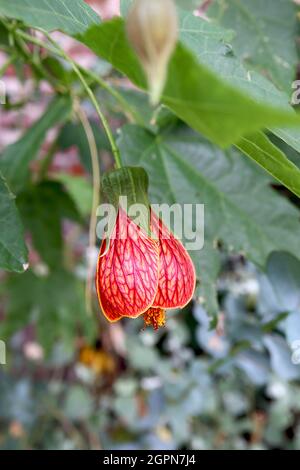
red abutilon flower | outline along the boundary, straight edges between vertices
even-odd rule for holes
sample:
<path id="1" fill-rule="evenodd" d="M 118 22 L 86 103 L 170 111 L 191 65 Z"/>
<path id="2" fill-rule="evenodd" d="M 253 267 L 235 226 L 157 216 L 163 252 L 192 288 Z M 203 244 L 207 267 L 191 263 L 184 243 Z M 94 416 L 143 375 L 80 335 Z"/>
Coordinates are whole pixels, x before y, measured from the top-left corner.
<path id="1" fill-rule="evenodd" d="M 183 245 L 167 228 L 152 210 L 151 215 L 151 230 L 154 238 L 149 237 L 146 232 L 134 223 L 127 215 L 123 209 L 119 209 L 113 232 L 107 246 L 107 239 L 103 240 L 97 265 L 96 286 L 99 300 L 103 313 L 110 322 L 115 322 L 124 317 L 135 318 L 143 314 L 145 325 L 151 325 L 156 329 L 165 324 L 165 309 L 182 308 L 191 300 L 194 292 L 196 279 L 194 266 L 190 257 Z"/>

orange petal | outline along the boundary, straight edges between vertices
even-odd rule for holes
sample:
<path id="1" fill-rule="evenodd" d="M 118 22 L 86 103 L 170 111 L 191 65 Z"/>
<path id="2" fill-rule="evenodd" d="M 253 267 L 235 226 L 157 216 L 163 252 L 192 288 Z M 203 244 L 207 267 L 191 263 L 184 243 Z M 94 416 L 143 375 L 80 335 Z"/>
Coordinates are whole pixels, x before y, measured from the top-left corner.
<path id="1" fill-rule="evenodd" d="M 122 317 L 128 317 L 135 318 L 144 312 L 151 306 L 156 295 L 158 284 L 158 243 L 147 236 L 142 229 L 132 222 L 124 211 L 120 209 L 117 218 L 115 227 L 110 239 L 108 251 L 106 253 L 106 240 L 103 241 L 98 259 L 96 279 L 96 285 L 99 301 L 103 312 L 109 321 L 113 322 L 118 320 Z"/>
<path id="2" fill-rule="evenodd" d="M 156 237 L 159 239 L 159 280 L 157 293 L 152 306 L 166 309 L 173 308 L 183 308 L 191 299 L 195 289 L 196 278 L 194 265 L 188 253 L 181 242 L 177 239 L 174 236 L 162 222 L 152 210 L 151 217 L 151 228 Z"/>

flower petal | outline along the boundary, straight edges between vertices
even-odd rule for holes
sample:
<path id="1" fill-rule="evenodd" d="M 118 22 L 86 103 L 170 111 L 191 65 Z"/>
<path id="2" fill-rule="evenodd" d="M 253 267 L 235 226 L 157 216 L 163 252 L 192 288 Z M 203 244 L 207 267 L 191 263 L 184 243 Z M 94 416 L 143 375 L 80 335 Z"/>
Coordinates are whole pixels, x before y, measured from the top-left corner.
<path id="1" fill-rule="evenodd" d="M 151 228 L 156 237 L 159 239 L 159 276 L 158 291 L 153 303 L 153 307 L 166 308 L 183 308 L 191 299 L 195 289 L 196 278 L 194 265 L 188 253 L 182 244 L 167 228 L 152 210 L 151 217 Z"/>
<path id="2" fill-rule="evenodd" d="M 103 312 L 109 321 L 113 322 L 119 320 L 122 316 L 135 318 L 148 309 L 152 304 L 156 294 L 158 285 L 158 243 L 148 237 L 143 230 L 130 220 L 125 212 L 120 209 L 117 218 L 115 227 L 110 239 L 108 251 L 105 254 L 106 246 L 106 239 L 102 243 L 97 266 L 96 285 L 99 301 Z"/>

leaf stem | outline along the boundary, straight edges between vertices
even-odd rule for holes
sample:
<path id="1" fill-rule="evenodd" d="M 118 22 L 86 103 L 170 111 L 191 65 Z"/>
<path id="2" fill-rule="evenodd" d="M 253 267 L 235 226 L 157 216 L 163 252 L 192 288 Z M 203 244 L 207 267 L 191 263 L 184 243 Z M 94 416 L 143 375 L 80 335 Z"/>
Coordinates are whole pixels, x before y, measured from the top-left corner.
<path id="1" fill-rule="evenodd" d="M 41 30 L 46 37 L 52 45 L 58 49 L 64 59 L 69 62 L 82 84 L 95 108 L 97 113 L 106 133 L 111 146 L 112 152 L 114 156 L 117 169 L 122 167 L 119 151 L 113 136 L 111 129 L 107 120 L 99 105 L 99 104 L 94 94 L 76 63 L 73 60 L 57 43 L 55 43 L 49 33 L 43 30 Z"/>
<path id="2" fill-rule="evenodd" d="M 92 71 L 84 69 L 83 67 L 74 61 L 78 68 L 82 73 L 82 74 L 90 78 L 92 82 L 96 83 L 104 89 L 119 102 L 121 106 L 123 111 L 134 121 L 139 122 L 140 120 L 139 116 L 136 112 L 134 108 L 130 106 L 130 105 L 117 90 L 106 81 Z M 42 48 L 46 49 L 53 54 L 64 58 L 60 51 L 51 46 L 43 41 L 35 37 L 28 34 L 21 30 L 17 30 L 19 36 L 36 45 Z"/>
<path id="3" fill-rule="evenodd" d="M 35 71 L 37 75 L 41 77 L 46 78 L 52 86 L 55 91 L 59 93 L 66 93 L 66 89 L 56 83 L 43 67 L 41 63 L 37 61 L 35 56 L 27 49 L 26 44 L 23 39 L 17 36 L 16 38 L 15 36 L 16 45 L 20 50 L 26 60 L 30 63 L 32 67 Z"/>
<path id="4" fill-rule="evenodd" d="M 115 162 L 117 168 L 121 168 L 122 164 L 119 151 L 115 141 L 111 130 L 108 122 L 104 114 L 101 109 L 97 100 L 93 92 L 84 77 L 84 73 L 87 71 L 80 71 L 82 70 L 70 56 L 54 41 L 49 33 L 45 30 L 39 29 L 45 36 L 51 44 L 51 47 L 43 41 L 38 40 L 40 39 L 34 37 L 19 30 L 15 31 L 18 35 L 34 44 L 38 45 L 47 49 L 53 53 L 53 54 L 58 55 L 68 62 L 72 67 L 83 86 L 90 99 L 93 104 L 101 122 L 103 126 L 107 136 L 110 143 Z M 105 82 L 101 80 L 97 80 L 103 87 Z M 111 92 L 109 85 L 105 84 L 105 88 Z M 91 75 L 89 72 L 88 74 L 90 77 Z M 93 76 L 93 80 L 96 78 Z M 114 91 L 114 97 L 116 94 Z"/>
<path id="5" fill-rule="evenodd" d="M 94 82 L 101 86 L 105 90 L 121 105 L 123 111 L 127 114 L 130 119 L 138 123 L 141 123 L 141 120 L 138 114 L 123 97 L 117 90 L 95 73 L 92 71 L 83 69 L 80 65 L 77 64 L 78 68 L 85 74 Z"/>
<path id="6" fill-rule="evenodd" d="M 93 198 L 91 216 L 90 220 L 89 235 L 88 266 L 85 295 L 87 313 L 90 315 L 92 311 L 92 285 L 94 265 L 92 256 L 96 243 L 97 208 L 100 202 L 100 166 L 99 164 L 97 147 L 92 128 L 86 115 L 79 102 L 75 100 L 75 110 L 85 132 L 87 138 L 91 156 L 93 180 Z"/>

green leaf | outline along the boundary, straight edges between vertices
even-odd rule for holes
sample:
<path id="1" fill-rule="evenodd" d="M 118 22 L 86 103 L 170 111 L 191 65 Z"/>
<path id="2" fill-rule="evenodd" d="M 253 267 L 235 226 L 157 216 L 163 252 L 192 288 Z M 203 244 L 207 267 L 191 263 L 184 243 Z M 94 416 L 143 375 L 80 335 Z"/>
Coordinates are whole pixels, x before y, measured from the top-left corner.
<path id="1" fill-rule="evenodd" d="M 298 129 L 281 128 L 281 129 L 272 130 L 272 132 L 284 142 L 290 146 L 298 152 L 300 152 L 300 133 Z"/>
<path id="2" fill-rule="evenodd" d="M 9 34 L 7 30 L 1 22 L 0 23 L 0 44 L 2 45 L 9 46 Z"/>
<path id="3" fill-rule="evenodd" d="M 79 212 L 83 216 L 89 216 L 91 212 L 92 208 L 93 190 L 92 185 L 85 177 L 81 176 L 70 175 L 66 173 L 58 173 L 54 175 L 53 174 L 53 178 L 63 184 L 69 194 L 73 200 Z"/>
<path id="4" fill-rule="evenodd" d="M 22 272 L 24 271 L 24 266 L 27 262 L 27 251 L 23 237 L 23 228 L 21 222 L 15 203 L 15 196 L 10 191 L 0 172 L 0 224 L 1 228 L 0 233 L 0 268 L 11 271 Z"/>
<path id="5" fill-rule="evenodd" d="M 280 91 L 267 79 L 254 71 L 249 72 L 235 56 L 232 47 L 229 43 L 232 39 L 232 32 L 228 31 L 217 25 L 206 21 L 200 18 L 195 18 L 193 15 L 182 12 L 180 14 L 180 39 L 197 57 L 199 62 L 208 67 L 221 78 L 258 101 L 270 103 L 270 105 L 281 107 L 286 110 L 291 109 L 289 104 L 290 100 L 290 96 Z M 275 134 L 298 151 L 300 151 L 300 133 L 298 129 L 278 128 L 272 130 Z"/>
<path id="6" fill-rule="evenodd" d="M 133 118 L 135 123 L 151 129 L 155 128 L 152 122 L 155 111 L 151 106 L 148 98 L 147 94 L 136 89 L 124 88 L 119 87 L 117 90 L 119 94 L 124 102 L 125 106 L 119 101 L 114 100 L 111 96 L 107 94 L 107 100 L 113 101 L 115 106 L 114 110 L 122 113 L 122 114 L 126 113 L 129 114 L 129 118 Z"/>
<path id="7" fill-rule="evenodd" d="M 37 185 L 29 187 L 18 196 L 17 203 L 24 225 L 30 232 L 32 236 L 34 246 L 42 258 L 52 269 L 63 264 L 63 250 L 62 221 L 64 217 L 79 223 L 80 217 L 73 201 L 65 191 L 60 183 L 52 181 L 45 181 Z"/>
<path id="8" fill-rule="evenodd" d="M 277 147 L 262 133 L 257 133 L 250 136 L 244 137 L 241 140 L 236 146 L 245 154 L 251 158 L 274 177 L 300 198 L 300 172 L 299 168 L 287 158 L 281 150 Z"/>
<path id="9" fill-rule="evenodd" d="M 270 355 L 272 369 L 282 380 L 287 381 L 299 379 L 300 375 L 300 370 L 298 366 L 292 363 L 292 352 L 285 340 L 280 335 L 274 334 L 269 334 L 264 339 L 264 343 Z"/>
<path id="10" fill-rule="evenodd" d="M 41 118 L 15 143 L 8 146 L 4 151 L 0 160 L 0 169 L 14 191 L 17 192 L 21 190 L 27 182 L 29 175 L 29 164 L 36 156 L 45 138 L 47 131 L 56 125 L 66 120 L 71 111 L 71 102 L 70 98 L 62 97 L 56 97 L 50 104 Z"/>
<path id="11" fill-rule="evenodd" d="M 188 14 L 181 14 L 180 37 L 182 41 L 197 57 L 199 61 L 211 69 L 220 77 L 231 84 L 238 89 L 243 91 L 256 100 L 262 102 L 266 102 L 271 105 L 281 107 L 286 110 L 291 109 L 290 104 L 290 95 L 278 90 L 270 81 L 255 71 L 250 71 L 245 68 L 239 59 L 235 57 L 233 48 L 229 43 L 232 39 L 232 32 L 223 29 L 219 26 Z M 300 133 L 298 128 L 272 128 L 269 125 L 271 131 L 280 138 L 300 152 Z"/>
<path id="12" fill-rule="evenodd" d="M 53 57 L 49 56 L 47 56 L 41 60 L 42 65 L 47 71 L 50 75 L 52 77 L 53 77 L 61 83 L 67 86 L 70 86 L 72 82 L 72 72 L 69 72 L 71 71 L 65 69 L 61 62 L 57 59 Z"/>
<path id="13" fill-rule="evenodd" d="M 68 390 L 68 394 L 64 406 L 64 413 L 68 419 L 75 420 L 86 420 L 92 415 L 93 411 L 93 400 L 91 394 L 85 389 L 79 385 L 75 385 Z"/>
<path id="14" fill-rule="evenodd" d="M 1 337 L 8 340 L 11 335 L 30 324 L 34 323 L 37 328 L 38 339 L 44 348 L 49 352 L 57 344 L 57 340 L 60 339 L 65 343 L 74 345 L 74 342 L 79 326 L 84 334 L 90 336 L 89 328 L 93 327 L 94 323 L 90 319 L 87 321 L 86 313 L 84 303 L 84 290 L 83 286 L 70 272 L 63 270 L 55 270 L 48 275 L 38 276 L 31 271 L 27 271 L 23 276 L 17 275 L 12 276 L 8 279 L 6 284 L 9 301 L 8 300 L 7 319 L 1 323 Z"/>
<path id="15" fill-rule="evenodd" d="M 195 10 L 198 6 L 199 8 L 199 0 L 175 0 L 177 6 L 183 9 L 188 10 Z M 133 0 L 121 0 L 120 5 L 121 3 L 121 16 L 126 17 Z"/>
<path id="16" fill-rule="evenodd" d="M 277 103 L 274 104 L 256 100 L 254 96 L 247 96 L 244 90 L 238 89 L 227 81 L 223 80 L 213 71 L 201 62 L 182 44 L 179 44 L 169 64 L 169 77 L 163 95 L 162 101 L 176 114 L 194 128 L 219 145 L 225 146 L 237 141 L 245 134 L 269 126 L 274 126 L 285 123 L 289 125 L 298 121 L 292 109 L 276 107 Z M 145 80 L 136 57 L 128 44 L 123 19 L 117 18 L 98 26 L 93 26 L 84 34 L 77 37 L 95 52 L 110 62 L 119 70 L 127 75 L 138 86 L 145 88 Z M 198 30 L 201 35 L 201 20 L 192 16 L 190 21 L 197 21 L 196 25 L 191 25 Z M 190 43 L 191 38 L 187 36 Z M 190 19 L 187 15 L 186 20 Z"/>
<path id="17" fill-rule="evenodd" d="M 188 10 L 194 10 L 199 7 L 199 1 L 197 0 L 175 0 L 176 4 L 181 8 Z"/>
<path id="18" fill-rule="evenodd" d="M 194 53 L 200 63 L 210 68 L 213 72 L 217 74 L 226 82 L 246 93 L 254 99 L 258 101 L 289 109 L 289 99 L 285 93 L 281 92 L 267 79 L 260 74 L 254 71 L 249 72 L 235 55 L 234 49 L 230 43 L 234 37 L 231 30 L 229 31 L 213 23 L 197 17 L 189 13 L 184 12 L 180 14 L 180 38 L 183 44 L 187 47 Z"/>
<path id="19" fill-rule="evenodd" d="M 138 165 L 144 167 L 149 176 L 150 186 L 149 192 L 151 202 L 160 203 L 201 203 L 205 205 L 205 246 L 211 247 L 216 240 L 221 240 L 228 250 L 243 253 L 256 264 L 263 266 L 269 254 L 276 250 L 286 250 L 299 257 L 300 237 L 299 211 L 295 207 L 269 187 L 268 179 L 249 161 L 244 158 L 234 149 L 224 152 L 210 144 L 201 137 L 185 129 L 176 128 L 173 132 L 156 136 L 137 126 L 126 126 L 122 131 L 119 143 L 124 162 L 129 165 Z M 201 267 L 197 274 L 201 276 Z"/>
<path id="20" fill-rule="evenodd" d="M 297 23 L 296 18 L 296 6 L 292 1 L 282 0 L 266 0 L 262 2 L 258 0 L 216 0 L 209 11 L 210 16 L 216 18 L 224 27 L 232 29 L 236 32 L 236 37 L 232 42 L 235 52 L 245 63 L 248 68 L 254 68 L 270 77 L 275 84 L 289 93 L 291 92 L 291 84 L 296 75 L 296 67 L 298 60 L 296 46 Z"/>
<path id="21" fill-rule="evenodd" d="M 88 142 L 86 135 L 83 128 L 81 124 L 72 122 L 67 122 L 62 128 L 58 137 L 58 144 L 61 149 L 64 150 L 68 149 L 73 146 L 77 147 L 79 151 L 79 155 L 81 162 L 85 168 L 89 173 L 92 173 L 92 169 L 90 148 Z M 110 150 L 109 143 L 103 131 L 100 127 L 99 124 L 92 121 L 89 122 L 92 128 L 99 154 L 101 150 Z"/>
<path id="22" fill-rule="evenodd" d="M 34 27 L 42 28 L 48 31 L 56 30 L 60 30 L 70 35 L 83 32 L 93 23 L 99 23 L 100 19 L 93 9 L 88 6 L 83 0 L 0 0 L 0 16 L 6 16 L 10 18 L 15 18 L 21 20 Z"/>
<path id="23" fill-rule="evenodd" d="M 300 308 L 300 264 L 299 260 L 287 253 L 283 252 L 275 252 L 277 253 L 272 253 L 268 261 L 266 272 L 271 285 L 279 307 L 282 312 L 291 312 Z"/>

